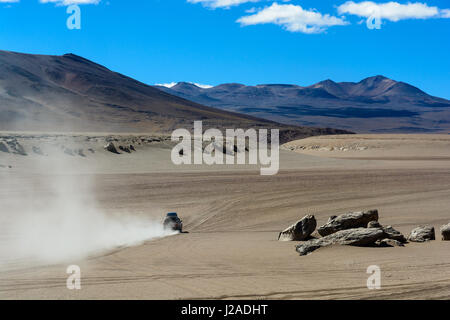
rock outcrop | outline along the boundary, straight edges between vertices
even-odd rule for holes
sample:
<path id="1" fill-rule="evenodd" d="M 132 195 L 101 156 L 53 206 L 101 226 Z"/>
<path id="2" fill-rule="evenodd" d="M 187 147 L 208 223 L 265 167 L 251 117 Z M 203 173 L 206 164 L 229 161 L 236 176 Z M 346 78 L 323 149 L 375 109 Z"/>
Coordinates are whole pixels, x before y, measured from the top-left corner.
<path id="1" fill-rule="evenodd" d="M 432 240 L 435 240 L 435 231 L 434 227 L 428 226 L 420 226 L 422 227 L 418 227 L 411 231 L 411 233 L 408 239 L 409 241 L 414 242 L 424 242 Z"/>
<path id="2" fill-rule="evenodd" d="M 379 217 L 377 209 L 365 212 L 357 212 L 344 214 L 330 217 L 327 223 L 319 228 L 318 233 L 323 237 L 319 238 L 311 238 L 310 236 L 314 230 L 316 223 L 314 216 L 307 216 L 279 234 L 279 240 L 284 241 L 303 241 L 296 246 L 296 250 L 301 256 L 306 255 L 320 248 L 338 244 L 339 245 L 383 247 L 404 247 L 408 241 L 415 242 L 422 242 L 435 240 L 435 229 L 431 226 L 421 226 L 412 230 L 408 238 L 391 226 L 384 226 L 378 222 Z M 440 228 L 443 240 L 450 240 L 450 223 Z"/>
<path id="3" fill-rule="evenodd" d="M 304 242 L 296 246 L 296 251 L 301 255 L 306 255 L 322 247 L 324 247 L 337 244 L 341 245 L 362 246 L 374 246 L 378 240 L 382 240 L 386 238 L 386 233 L 380 228 L 354 228 L 350 229 L 338 231 L 322 238 L 315 239 Z"/>
<path id="4" fill-rule="evenodd" d="M 344 230 L 358 228 L 363 228 L 367 227 L 368 223 L 372 221 L 378 221 L 378 210 L 373 210 L 365 212 L 360 212 L 348 213 L 337 216 L 330 217 L 327 223 L 319 228 L 318 231 L 319 234 L 324 237 L 330 235 L 339 231 Z"/>
<path id="5" fill-rule="evenodd" d="M 280 233 L 278 239 L 280 241 L 302 241 L 308 239 L 315 230 L 317 225 L 316 218 L 312 215 L 307 215 L 293 225 L 289 227 Z"/>
<path id="6" fill-rule="evenodd" d="M 440 229 L 442 236 L 442 240 L 446 241 L 450 241 L 450 222 L 449 224 L 442 226 Z"/>
<path id="7" fill-rule="evenodd" d="M 112 153 L 119 154 L 119 153 L 116 148 L 113 142 L 109 142 L 104 148 L 108 151 Z"/>

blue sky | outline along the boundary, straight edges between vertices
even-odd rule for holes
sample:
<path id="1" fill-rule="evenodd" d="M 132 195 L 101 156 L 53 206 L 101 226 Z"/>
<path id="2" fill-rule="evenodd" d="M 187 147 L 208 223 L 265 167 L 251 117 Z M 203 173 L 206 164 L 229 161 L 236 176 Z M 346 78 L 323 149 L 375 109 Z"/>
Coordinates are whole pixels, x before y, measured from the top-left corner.
<path id="1" fill-rule="evenodd" d="M 337 81 L 358 81 L 369 76 L 381 74 L 396 80 L 408 82 L 434 95 L 450 99 L 450 10 L 450 3 L 446 0 L 422 0 L 420 5 L 414 2 L 400 1 L 389 6 L 383 5 L 386 1 L 367 3 L 358 0 L 345 4 L 347 0 L 293 0 L 289 1 L 247 0 L 101 0 L 96 4 L 81 4 L 81 30 L 69 30 L 66 26 L 66 5 L 80 0 L 53 0 L 49 1 L 26 0 L 10 3 L 6 0 L 0 0 L 0 49 L 30 53 L 53 54 L 75 53 L 104 65 L 111 69 L 150 84 L 186 81 L 212 85 L 230 82 L 237 82 L 251 85 L 267 83 L 290 83 L 308 85 L 326 79 Z M 375 14 L 381 21 L 381 29 L 369 29 L 366 24 L 367 16 Z"/>

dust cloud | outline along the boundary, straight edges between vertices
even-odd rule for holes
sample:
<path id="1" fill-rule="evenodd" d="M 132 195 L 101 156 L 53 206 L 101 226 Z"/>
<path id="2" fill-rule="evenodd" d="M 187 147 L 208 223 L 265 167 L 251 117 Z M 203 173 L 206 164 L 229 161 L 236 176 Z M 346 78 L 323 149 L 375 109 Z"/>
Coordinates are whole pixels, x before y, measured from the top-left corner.
<path id="1" fill-rule="evenodd" d="M 99 203 L 91 175 L 82 175 L 70 172 L 64 156 L 57 157 L 49 156 L 40 161 L 35 158 L 28 161 L 33 168 L 33 174 L 10 173 L 0 175 L 3 187 L 7 191 L 0 200 L 1 205 L 0 224 L 0 269 L 34 265 L 61 263 L 107 252 L 120 247 L 137 245 L 149 240 L 174 234 L 164 230 L 162 222 L 142 215 L 136 215 L 131 212 L 115 212 L 105 211 Z"/>

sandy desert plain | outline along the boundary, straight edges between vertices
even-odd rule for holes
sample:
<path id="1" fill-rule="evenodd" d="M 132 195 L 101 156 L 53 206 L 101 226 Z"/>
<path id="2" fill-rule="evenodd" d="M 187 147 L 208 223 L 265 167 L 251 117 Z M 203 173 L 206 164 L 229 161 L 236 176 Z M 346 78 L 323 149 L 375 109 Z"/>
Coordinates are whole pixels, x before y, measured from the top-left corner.
<path id="1" fill-rule="evenodd" d="M 140 135 L 3 133 L 0 138 L 7 150 L 0 150 L 0 283 L 0 299 L 450 299 L 450 242 L 441 241 L 439 227 L 450 222 L 450 135 L 359 135 L 314 137 L 291 142 L 281 147 L 280 172 L 273 176 L 261 176 L 256 166 L 175 166 L 170 162 L 171 142 L 162 137 Z M 307 214 L 314 214 L 320 226 L 332 215 L 378 208 L 381 224 L 393 226 L 406 235 L 416 226 L 428 224 L 436 228 L 436 241 L 408 244 L 404 247 L 378 248 L 335 246 L 320 249 L 307 256 L 300 256 L 295 250 L 296 242 L 277 242 L 278 233 Z M 169 235 L 162 231 L 161 223 L 165 213 L 176 210 L 183 219 L 186 233 Z M 369 265 L 377 265 L 381 268 L 382 286 L 381 290 L 369 290 L 366 285 Z M 67 290 L 68 265 L 78 265 L 81 269 L 81 290 Z M 115 139 L 116 144 L 133 144 L 137 152 L 114 154 L 102 149 L 108 139 Z"/>

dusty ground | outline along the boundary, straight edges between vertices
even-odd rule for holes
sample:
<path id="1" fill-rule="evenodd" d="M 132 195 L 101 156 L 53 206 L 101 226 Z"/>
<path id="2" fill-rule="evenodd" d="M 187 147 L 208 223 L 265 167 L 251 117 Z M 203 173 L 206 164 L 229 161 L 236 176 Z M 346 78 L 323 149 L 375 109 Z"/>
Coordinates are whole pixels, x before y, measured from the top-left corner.
<path id="1" fill-rule="evenodd" d="M 430 224 L 437 228 L 450 221 L 450 167 L 449 154 L 450 136 L 417 136 L 411 137 L 353 136 L 351 142 L 368 148 L 354 151 L 306 150 L 307 155 L 286 150 L 281 151 L 281 172 L 275 176 L 260 176 L 256 167 L 174 167 L 170 162 L 170 147 L 163 142 L 137 144 L 137 153 L 113 155 L 102 150 L 103 137 L 95 141 L 78 136 L 75 149 L 84 148 L 86 157 L 62 153 L 63 165 L 51 157 L 69 143 L 49 138 L 54 146 L 41 155 L 28 151 L 44 137 L 18 139 L 27 151 L 27 156 L 0 152 L 0 202 L 17 203 L 31 201 L 26 194 L 34 186 L 34 199 L 53 201 L 52 179 L 68 179 L 81 197 L 93 198 L 106 215 L 126 212 L 131 215 L 150 217 L 160 220 L 166 211 L 178 211 L 184 220 L 186 233 L 152 240 L 136 246 L 116 248 L 84 258 L 68 259 L 61 264 L 37 265 L 25 260 L 9 261 L 0 271 L 0 299 L 180 299 L 203 298 L 239 299 L 254 298 L 281 299 L 450 299 L 450 243 L 439 240 L 423 244 L 410 243 L 404 248 L 376 248 L 332 247 L 318 250 L 309 256 L 301 257 L 294 250 L 295 242 L 276 242 L 279 231 L 307 214 L 315 214 L 319 224 L 325 223 L 329 216 L 354 210 L 379 208 L 382 224 L 390 224 L 406 234 L 417 225 Z M 69 264 L 78 264 L 82 271 L 82 289 L 74 292 L 66 288 L 66 269 Z M 366 269 L 369 265 L 379 265 L 382 272 L 382 290 L 368 290 Z M 303 152 L 298 146 L 316 145 L 321 141 L 327 147 L 342 139 L 324 137 L 312 142 L 308 139 L 290 144 L 296 151 Z M 4 251 L 8 238 L 4 234 L 0 239 Z M 419 152 L 422 146 L 426 146 L 426 152 Z M 340 157 L 360 159 L 331 159 Z M 86 153 L 90 147 L 94 152 Z"/>
<path id="2" fill-rule="evenodd" d="M 304 154 L 326 157 L 349 159 L 390 160 L 408 160 L 412 161 L 423 160 L 439 160 L 446 161 L 450 160 L 450 135 L 442 134 L 427 135 L 415 134 L 379 134 L 375 135 L 367 134 L 359 134 L 357 135 L 341 135 L 312 137 L 305 139 L 290 142 L 283 145 L 284 149 L 293 151 Z"/>

